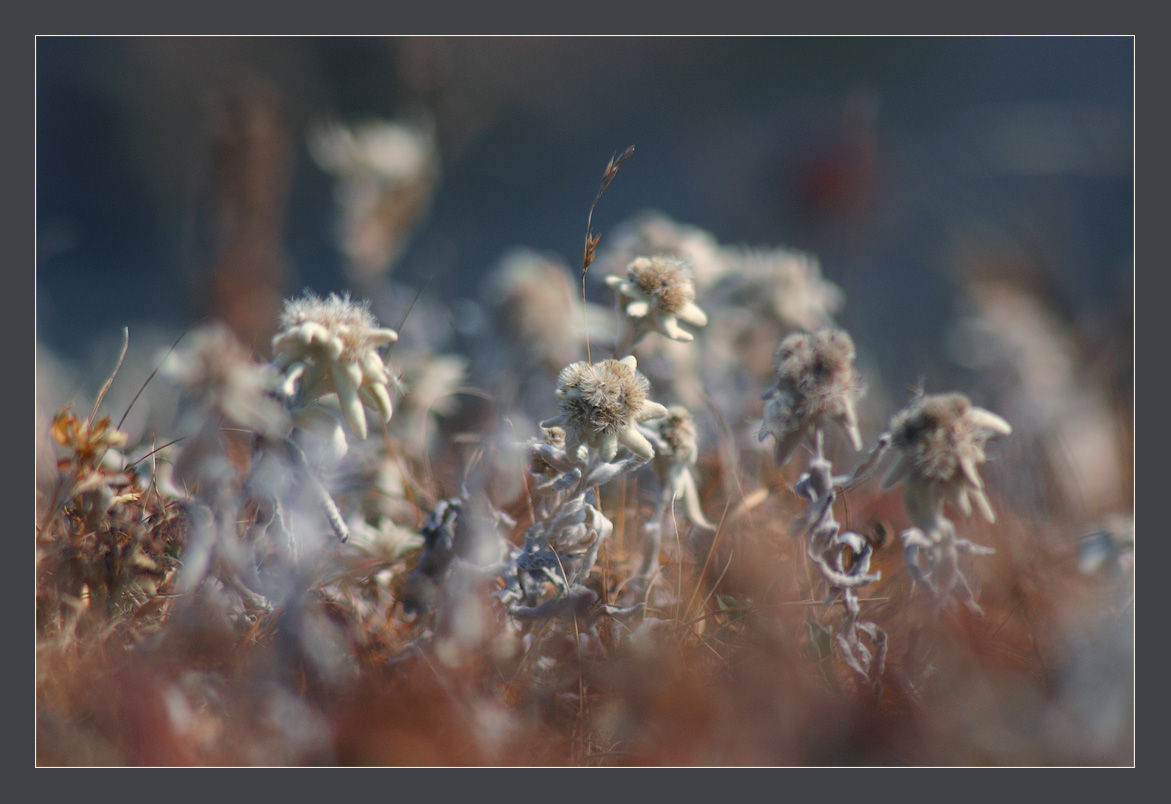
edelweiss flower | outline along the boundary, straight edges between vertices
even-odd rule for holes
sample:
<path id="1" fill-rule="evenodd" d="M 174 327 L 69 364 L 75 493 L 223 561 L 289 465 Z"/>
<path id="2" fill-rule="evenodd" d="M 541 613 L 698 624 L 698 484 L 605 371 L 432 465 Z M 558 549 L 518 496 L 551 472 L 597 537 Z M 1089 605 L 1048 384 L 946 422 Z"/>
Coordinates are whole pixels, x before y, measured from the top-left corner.
<path id="1" fill-rule="evenodd" d="M 783 339 L 776 350 L 775 363 L 778 374 L 775 384 L 763 395 L 766 402 L 760 437 L 761 442 L 770 434 L 776 438 L 775 460 L 782 467 L 805 438 L 828 422 L 835 422 L 844 429 L 856 451 L 862 446 L 854 405 L 864 390 L 854 368 L 855 349 L 851 337 L 843 330 L 823 329 L 816 333 L 794 333 Z"/>
<path id="2" fill-rule="evenodd" d="M 283 373 L 283 393 L 304 402 L 332 393 L 337 394 L 343 416 L 352 431 L 361 439 L 366 439 L 368 428 L 363 404 L 381 414 L 383 421 L 390 421 L 393 410 L 389 389 L 394 381 L 377 348 L 396 342 L 398 336 L 395 330 L 380 328 L 367 306 L 333 294 L 324 300 L 310 294 L 300 300 L 287 300 L 280 322 L 280 330 L 273 341 L 275 366 Z"/>
<path id="3" fill-rule="evenodd" d="M 708 320 L 706 314 L 694 302 L 696 294 L 694 280 L 682 261 L 664 256 L 638 257 L 628 266 L 626 279 L 614 274 L 605 278 L 607 285 L 618 290 L 625 303 L 625 313 L 640 326 L 648 327 L 674 340 L 689 343 L 695 337 L 678 325 L 680 321 L 696 327 L 706 326 Z"/>
<path id="4" fill-rule="evenodd" d="M 561 427 L 565 430 L 566 452 L 572 457 L 577 456 L 580 445 L 584 443 L 597 451 L 603 461 L 613 461 L 620 443 L 642 459 L 652 459 L 654 451 L 650 443 L 637 429 L 636 423 L 667 416 L 667 409 L 662 405 L 649 400 L 649 381 L 636 370 L 637 364 L 633 355 L 620 360 L 607 359 L 598 363 L 576 362 L 563 369 L 558 380 L 557 396 L 560 401 L 561 414 L 541 423 L 542 428 Z"/>
<path id="5" fill-rule="evenodd" d="M 903 479 L 907 480 L 905 504 L 912 521 L 925 532 L 935 532 L 945 499 L 950 500 L 966 515 L 971 514 L 971 499 L 988 522 L 995 522 L 995 515 L 983 491 L 983 483 L 976 468 L 985 461 L 984 445 L 991 436 L 1009 434 L 1013 429 L 1004 419 L 986 410 L 973 406 L 965 395 L 954 393 L 920 397 L 893 418 L 890 427 L 891 447 L 899 452 L 898 459 L 886 475 L 882 487 L 888 488 Z"/>
<path id="6" fill-rule="evenodd" d="M 693 417 L 687 409 L 681 406 L 676 405 L 668 408 L 667 415 L 660 420 L 655 430 L 667 448 L 664 454 L 656 457 L 656 465 L 676 464 L 694 465 L 698 458 L 698 447 L 697 434 Z"/>
<path id="7" fill-rule="evenodd" d="M 697 527 L 697 532 L 711 532 L 717 530 L 703 515 L 698 491 L 692 470 L 698 459 L 697 435 L 693 418 L 688 410 L 680 406 L 671 406 L 665 416 L 647 428 L 656 451 L 652 466 L 660 484 L 659 501 L 652 516 L 644 523 L 642 531 L 642 557 L 637 574 L 636 587 L 645 590 L 644 584 L 658 571 L 662 534 L 666 526 L 668 512 L 672 510 L 675 500 L 682 501 L 688 520 Z"/>

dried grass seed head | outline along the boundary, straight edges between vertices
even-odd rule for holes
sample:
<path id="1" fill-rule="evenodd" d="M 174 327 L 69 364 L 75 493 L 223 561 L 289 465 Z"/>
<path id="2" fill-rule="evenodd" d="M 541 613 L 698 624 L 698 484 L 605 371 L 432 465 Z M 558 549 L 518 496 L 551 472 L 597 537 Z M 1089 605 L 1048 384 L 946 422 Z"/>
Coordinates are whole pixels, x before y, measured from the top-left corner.
<path id="1" fill-rule="evenodd" d="M 696 293 L 693 276 L 682 260 L 660 255 L 652 257 L 638 257 L 629 264 L 625 278 L 615 275 L 606 277 L 606 283 L 617 290 L 624 301 L 625 312 L 632 319 L 644 322 L 670 339 L 686 342 L 693 340 L 694 336 L 679 326 L 680 321 L 695 327 L 705 326 L 708 320 L 704 311 L 695 304 Z"/>
<path id="2" fill-rule="evenodd" d="M 558 379 L 557 396 L 560 402 L 560 415 L 541 423 L 542 428 L 561 427 L 565 430 L 566 450 L 573 457 L 583 443 L 597 450 L 603 460 L 613 460 L 621 443 L 641 458 L 650 459 L 654 454 L 652 446 L 637 430 L 636 423 L 667 416 L 667 408 L 649 399 L 649 381 L 638 371 L 635 357 L 629 356 L 621 360 L 608 359 L 598 363 L 576 362 L 563 369 Z"/>
<path id="3" fill-rule="evenodd" d="M 806 437 L 826 423 L 833 422 L 842 427 L 856 451 L 862 447 L 855 406 L 865 389 L 854 367 L 855 347 L 851 337 L 845 331 L 827 328 L 814 333 L 801 332 L 788 335 L 780 343 L 775 354 L 776 382 L 764 395 L 766 402 L 760 440 L 771 434 L 776 438 L 775 463 L 783 465 Z"/>
<path id="4" fill-rule="evenodd" d="M 986 460 L 984 446 L 992 436 L 1011 434 L 1011 426 L 999 416 L 972 404 L 966 396 L 957 393 L 921 396 L 891 420 L 891 447 L 899 457 L 885 477 L 883 485 L 886 489 L 902 480 L 908 481 L 907 506 L 912 518 L 929 524 L 944 499 L 951 499 L 966 516 L 971 510 L 970 497 L 988 522 L 995 522 L 995 516 L 983 492 L 983 483 L 977 470 Z"/>
<path id="5" fill-rule="evenodd" d="M 380 328 L 367 303 L 360 304 L 335 294 L 323 300 L 311 293 L 300 299 L 287 300 L 280 321 L 280 330 L 273 340 L 274 364 L 283 373 L 285 393 L 289 395 L 297 388 L 297 398 L 304 402 L 336 392 L 345 421 L 360 439 L 365 439 L 368 431 L 363 405 L 379 412 L 384 421 L 389 421 L 393 412 L 390 390 L 395 383 L 378 348 L 397 342 L 398 335 L 393 329 Z"/>

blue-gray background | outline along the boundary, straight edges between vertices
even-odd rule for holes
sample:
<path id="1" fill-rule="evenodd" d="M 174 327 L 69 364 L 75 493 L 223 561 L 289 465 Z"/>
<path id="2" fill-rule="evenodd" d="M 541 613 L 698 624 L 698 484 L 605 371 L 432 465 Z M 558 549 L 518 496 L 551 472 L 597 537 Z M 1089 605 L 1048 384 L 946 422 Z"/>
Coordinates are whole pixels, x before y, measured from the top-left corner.
<path id="1" fill-rule="evenodd" d="M 600 205 L 594 228 L 603 233 L 642 208 L 653 208 L 710 231 L 723 243 L 793 246 L 818 253 L 827 276 L 846 289 L 848 303 L 840 318 L 895 383 L 908 383 L 946 361 L 941 344 L 956 301 L 957 266 L 973 254 L 1021 254 L 1058 294 L 1071 323 L 1092 332 L 1111 327 L 1129 336 L 1132 284 L 1133 44 L 1130 38 L 625 38 L 621 39 L 38 38 L 38 134 L 38 338 L 67 361 L 84 363 L 88 348 L 117 338 L 123 325 L 180 329 L 205 315 L 198 290 L 209 268 L 211 232 L 205 209 L 212 182 L 209 109 L 217 93 L 241 81 L 260 82 L 276 94 L 294 146 L 285 227 L 289 292 L 344 290 L 330 179 L 308 158 L 304 134 L 310 123 L 327 116 L 348 120 L 397 116 L 425 107 L 438 121 L 444 176 L 430 212 L 393 275 L 445 301 L 472 296 L 483 273 L 512 245 L 553 251 L 578 264 L 586 214 L 607 158 L 633 143 L 638 149 Z"/>

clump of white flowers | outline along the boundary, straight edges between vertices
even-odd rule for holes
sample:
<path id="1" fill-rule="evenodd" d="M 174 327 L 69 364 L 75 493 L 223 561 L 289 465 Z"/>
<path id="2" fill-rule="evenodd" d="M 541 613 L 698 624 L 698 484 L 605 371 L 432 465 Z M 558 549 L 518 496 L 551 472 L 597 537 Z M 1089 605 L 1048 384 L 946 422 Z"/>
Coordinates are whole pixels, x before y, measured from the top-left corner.
<path id="1" fill-rule="evenodd" d="M 626 234 L 626 247 L 641 245 L 666 248 L 649 256 L 638 256 L 628 263 L 624 277 L 616 274 L 605 277 L 606 284 L 617 291 L 619 306 L 626 316 L 626 331 L 615 345 L 615 357 L 626 355 L 651 331 L 679 344 L 690 344 L 696 337 L 690 330 L 708 325 L 708 316 L 696 303 L 696 283 L 687 255 L 714 255 L 716 242 L 697 237 L 698 230 L 687 232 L 664 218 L 646 218 Z M 676 498 L 682 500 L 689 520 L 705 532 L 715 530 L 703 515 L 692 470 L 698 458 L 697 434 L 691 413 L 681 406 L 668 410 L 657 404 L 653 413 L 639 418 L 659 420 L 641 432 L 635 426 L 627 430 L 632 452 L 646 459 L 655 458 L 654 468 L 660 484 L 660 496 L 654 515 L 642 526 L 642 559 L 633 588 L 637 589 L 657 571 L 664 521 Z M 690 374 L 678 363 L 672 379 L 674 384 Z M 714 276 L 718 273 L 718 264 L 705 262 Z M 634 366 L 634 356 L 626 356 L 621 362 Z"/>
<path id="2" fill-rule="evenodd" d="M 191 533 L 176 582 L 182 593 L 206 591 L 211 580 L 234 593 L 246 609 L 270 610 L 294 583 L 284 561 L 310 554 L 324 525 L 343 543 L 349 531 L 316 469 L 294 437 L 299 426 L 287 387 L 304 381 L 316 350 L 329 351 L 325 336 L 312 330 L 320 325 L 302 326 L 302 363 L 283 363 L 293 371 L 282 374 L 276 366 L 257 363 L 225 326 L 215 323 L 195 331 L 190 341 L 164 363 L 164 371 L 180 388 L 181 422 L 191 435 L 181 442 L 171 479 L 186 491 L 182 495 L 191 520 Z M 245 472 L 236 451 L 240 446 L 250 449 Z M 271 561 L 273 549 L 281 554 L 281 560 Z M 250 523 L 242 534 L 238 526 L 243 522 Z"/>
<path id="3" fill-rule="evenodd" d="M 527 445 L 529 472 L 535 482 L 531 490 L 534 521 L 525 534 L 524 546 L 511 558 L 501 599 L 512 615 L 522 620 L 573 614 L 595 619 L 602 614 L 615 616 L 619 609 L 599 604 L 597 596 L 586 584 L 602 544 L 613 533 L 613 524 L 600 509 L 594 490 L 625 474 L 633 472 L 657 456 L 655 443 L 663 450 L 671 449 L 658 431 L 641 423 L 670 416 L 667 408 L 649 399 L 649 382 L 637 370 L 636 358 L 629 356 L 623 359 L 572 363 L 562 371 L 556 392 L 562 413 L 541 423 L 545 439 Z M 694 453 L 694 438 L 690 447 L 681 446 L 684 464 Z M 549 586 L 554 588 L 553 597 L 544 597 Z"/>
<path id="4" fill-rule="evenodd" d="M 342 417 L 354 434 L 363 439 L 368 435 L 367 408 L 376 412 L 382 422 L 392 417 L 391 388 L 396 382 L 379 350 L 397 340 L 395 331 L 379 327 L 368 306 L 334 294 L 323 299 L 311 294 L 286 302 L 273 344 L 275 356 L 270 367 L 251 363 L 245 350 L 221 327 L 201 331 L 189 348 L 177 356 L 172 373 L 184 383 L 188 399 L 201 399 L 203 425 L 198 436 L 187 441 L 176 465 L 176 478 L 211 475 L 219 482 L 201 484 L 221 491 L 195 500 L 202 512 L 185 569 L 184 589 L 201 584 L 214 565 L 212 555 L 234 555 L 234 583 L 251 604 L 258 604 L 260 560 L 241 551 L 234 529 L 242 510 L 255 509 L 248 542 L 258 549 L 268 541 L 284 548 L 293 562 L 311 554 L 321 525 L 326 525 L 340 543 L 348 540 L 349 529 L 323 479 L 346 448 L 344 432 L 323 398 L 336 396 Z M 248 473 L 237 486 L 234 466 L 220 443 L 223 417 L 252 434 Z"/>
<path id="5" fill-rule="evenodd" d="M 273 340 L 274 364 L 282 375 L 282 391 L 293 404 L 302 405 L 331 394 L 336 394 L 343 417 L 351 430 L 360 440 L 368 436 L 367 408 L 376 412 L 382 422 L 389 422 L 393 413 L 391 390 L 396 383 L 379 349 L 398 340 L 395 330 L 379 327 L 367 304 L 360 304 L 335 294 L 323 299 L 308 293 L 304 298 L 286 301 L 278 332 Z"/>

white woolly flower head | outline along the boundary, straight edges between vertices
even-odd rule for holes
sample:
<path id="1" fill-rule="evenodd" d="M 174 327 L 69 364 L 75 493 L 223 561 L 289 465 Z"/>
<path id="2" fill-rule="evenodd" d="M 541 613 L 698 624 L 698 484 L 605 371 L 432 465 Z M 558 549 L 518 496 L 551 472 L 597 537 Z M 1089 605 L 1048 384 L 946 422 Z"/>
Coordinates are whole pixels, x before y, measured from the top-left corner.
<path id="1" fill-rule="evenodd" d="M 764 395 L 766 402 L 760 437 L 762 441 L 769 435 L 776 437 L 775 458 L 777 465 L 784 465 L 801 443 L 817 429 L 827 423 L 835 423 L 845 431 L 856 451 L 862 447 L 854 404 L 865 390 L 854 368 L 855 346 L 847 332 L 834 329 L 824 329 L 814 333 L 793 333 L 782 340 L 775 354 L 776 382 Z"/>
<path id="2" fill-rule="evenodd" d="M 625 446 L 635 455 L 648 460 L 654 456 L 654 450 L 649 441 L 637 429 L 637 423 L 666 416 L 667 408 L 649 399 L 650 382 L 637 370 L 636 358 L 629 356 L 621 360 L 608 359 L 598 363 L 576 362 L 563 369 L 558 379 L 557 396 L 560 402 L 560 415 L 540 423 L 544 428 L 559 427 L 564 429 L 567 454 L 575 457 L 582 443 L 596 450 L 604 461 L 614 460 L 619 445 Z"/>
<path id="3" fill-rule="evenodd" d="M 961 393 L 920 396 L 893 418 L 890 425 L 891 447 L 899 457 L 885 477 L 883 487 L 887 489 L 903 479 L 907 482 L 905 501 L 908 513 L 914 523 L 926 532 L 935 528 L 944 500 L 950 500 L 966 515 L 970 514 L 972 500 L 987 521 L 995 522 L 995 515 L 984 493 L 984 484 L 977 471 L 986 459 L 984 445 L 993 436 L 1011 434 L 1012 427 L 1000 416 L 975 406 Z"/>
<path id="4" fill-rule="evenodd" d="M 280 328 L 273 341 L 274 365 L 282 372 L 284 393 L 302 404 L 330 394 L 336 394 L 344 418 L 353 433 L 363 440 L 369 434 L 364 406 L 379 413 L 384 422 L 390 421 L 393 411 L 390 390 L 395 381 L 378 349 L 395 342 L 399 336 L 394 330 L 379 327 L 368 306 L 334 294 L 325 299 L 309 294 L 299 299 L 287 300 L 280 321 Z"/>
<path id="5" fill-rule="evenodd" d="M 676 341 L 687 342 L 694 340 L 694 335 L 681 327 L 679 321 L 694 327 L 704 327 L 708 320 L 703 310 L 695 303 L 696 293 L 694 279 L 683 261 L 662 255 L 651 257 L 637 257 L 627 268 L 626 277 L 614 275 L 606 276 L 606 284 L 618 291 L 624 303 L 624 310 L 631 319 Z"/>

